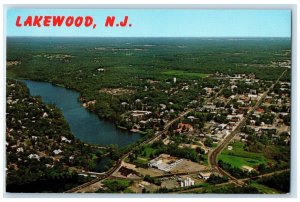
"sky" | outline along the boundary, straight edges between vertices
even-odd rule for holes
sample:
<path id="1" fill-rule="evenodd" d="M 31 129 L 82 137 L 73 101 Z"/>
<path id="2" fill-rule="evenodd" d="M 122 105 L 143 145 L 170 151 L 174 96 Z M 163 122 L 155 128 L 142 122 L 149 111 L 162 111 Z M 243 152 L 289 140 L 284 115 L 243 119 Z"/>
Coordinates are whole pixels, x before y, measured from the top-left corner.
<path id="1" fill-rule="evenodd" d="M 77 37 L 291 37 L 291 10 L 250 10 L 218 9 L 214 10 L 202 9 L 116 9 L 40 9 L 8 8 L 6 12 L 7 16 L 6 21 L 6 36 L 62 36 L 66 37 L 70 36 Z M 82 26 L 78 28 L 62 26 L 63 27 L 17 27 L 16 22 L 17 16 L 21 16 L 21 23 L 30 15 L 33 16 L 55 16 L 59 15 L 72 16 L 92 16 L 97 25 L 96 28 Z M 128 15 L 128 23 L 133 25 L 130 27 L 104 27 L 106 16 L 116 16 L 116 21 L 121 21 Z"/>

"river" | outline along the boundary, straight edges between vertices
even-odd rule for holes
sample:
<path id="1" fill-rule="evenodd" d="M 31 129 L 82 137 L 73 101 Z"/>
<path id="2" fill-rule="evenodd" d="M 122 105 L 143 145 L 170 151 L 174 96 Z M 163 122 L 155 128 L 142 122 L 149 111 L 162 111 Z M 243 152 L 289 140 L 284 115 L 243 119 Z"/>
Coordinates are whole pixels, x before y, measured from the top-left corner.
<path id="1" fill-rule="evenodd" d="M 108 121 L 102 120 L 95 114 L 90 112 L 82 106 L 82 104 L 78 101 L 79 93 L 73 90 L 67 89 L 62 87 L 56 86 L 46 82 L 40 82 L 29 80 L 21 80 L 26 84 L 29 89 L 32 96 L 40 96 L 45 103 L 52 104 L 61 109 L 66 120 L 69 124 L 71 130 L 75 137 L 86 143 L 96 144 L 103 146 L 111 144 L 115 144 L 121 147 L 125 146 L 136 141 L 142 137 L 142 135 L 137 133 L 133 133 L 116 128 L 114 124 Z"/>

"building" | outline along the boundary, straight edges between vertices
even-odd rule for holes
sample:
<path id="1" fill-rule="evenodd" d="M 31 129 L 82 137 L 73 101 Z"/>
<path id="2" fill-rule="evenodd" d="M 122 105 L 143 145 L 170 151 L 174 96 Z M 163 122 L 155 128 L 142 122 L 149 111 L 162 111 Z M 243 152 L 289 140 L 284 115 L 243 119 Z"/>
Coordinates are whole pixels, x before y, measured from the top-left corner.
<path id="1" fill-rule="evenodd" d="M 57 149 L 52 152 L 56 155 L 57 155 L 63 152 L 61 151 L 63 150 Z"/>
<path id="2" fill-rule="evenodd" d="M 241 169 L 245 171 L 250 172 L 254 171 L 254 168 L 253 168 L 249 166 L 242 166 Z"/>
<path id="3" fill-rule="evenodd" d="M 27 158 L 31 159 L 35 159 L 39 160 L 40 159 L 39 155 L 35 154 L 31 154 L 27 156 L 29 157 Z"/>
<path id="4" fill-rule="evenodd" d="M 71 140 L 70 140 L 63 136 L 61 136 L 61 142 L 71 143 Z"/>
<path id="5" fill-rule="evenodd" d="M 206 180 L 210 177 L 211 173 L 209 172 L 200 172 L 198 176 L 201 180 L 202 179 Z"/>
<path id="6" fill-rule="evenodd" d="M 170 157 L 169 155 L 161 154 L 160 156 L 156 158 L 149 161 L 148 166 L 154 168 L 156 168 L 163 171 L 168 172 L 174 168 L 177 165 L 183 161 L 183 159 L 180 159 L 174 160 L 174 157 Z M 172 160 L 167 160 L 171 158 Z"/>
<path id="7" fill-rule="evenodd" d="M 181 187 L 186 187 L 193 186 L 195 183 L 195 181 L 188 177 L 186 179 L 181 181 L 180 184 Z"/>
<path id="8" fill-rule="evenodd" d="M 133 112 L 132 110 L 131 116 L 133 121 L 136 122 L 137 122 L 149 116 L 151 113 L 150 111 L 134 110 Z"/>

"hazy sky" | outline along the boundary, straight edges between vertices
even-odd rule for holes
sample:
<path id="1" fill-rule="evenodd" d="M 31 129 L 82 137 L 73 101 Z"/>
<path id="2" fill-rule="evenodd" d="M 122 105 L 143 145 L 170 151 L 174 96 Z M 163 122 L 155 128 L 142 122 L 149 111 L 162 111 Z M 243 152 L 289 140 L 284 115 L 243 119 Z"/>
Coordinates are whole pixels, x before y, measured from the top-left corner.
<path id="1" fill-rule="evenodd" d="M 291 37 L 291 10 L 223 10 L 204 10 L 154 9 L 61 9 L 7 9 L 7 21 L 6 32 L 7 36 L 64 36 L 121 37 Z M 94 30 L 92 27 L 87 28 L 83 26 L 79 28 L 75 27 L 71 28 L 65 26 L 61 27 L 16 27 L 16 22 L 17 16 L 21 16 L 21 21 L 30 15 L 46 15 L 85 16 L 89 15 L 93 17 L 97 26 Z M 104 26 L 105 22 L 107 16 L 112 16 L 116 16 L 117 21 L 121 21 L 125 16 L 129 16 L 129 22 L 133 26 L 124 28 L 118 27 L 111 28 Z"/>

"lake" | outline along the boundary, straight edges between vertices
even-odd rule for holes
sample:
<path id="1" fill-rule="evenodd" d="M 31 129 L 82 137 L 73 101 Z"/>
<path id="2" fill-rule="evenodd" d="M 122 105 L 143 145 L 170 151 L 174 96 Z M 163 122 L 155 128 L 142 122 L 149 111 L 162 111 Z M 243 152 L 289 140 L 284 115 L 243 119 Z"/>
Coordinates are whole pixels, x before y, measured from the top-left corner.
<path id="1" fill-rule="evenodd" d="M 71 130 L 75 137 L 86 143 L 96 144 L 103 146 L 111 144 L 115 144 L 120 147 L 125 146 L 136 141 L 142 137 L 142 134 L 134 133 L 130 132 L 116 128 L 114 124 L 108 121 L 102 120 L 95 114 L 90 112 L 81 105 L 83 104 L 78 101 L 79 95 L 76 91 L 53 85 L 50 83 L 44 82 L 40 82 L 28 80 L 21 80 L 26 84 L 29 89 L 32 96 L 40 96 L 45 103 L 49 104 L 53 104 L 57 107 L 62 110 L 65 119 L 69 124 Z"/>

